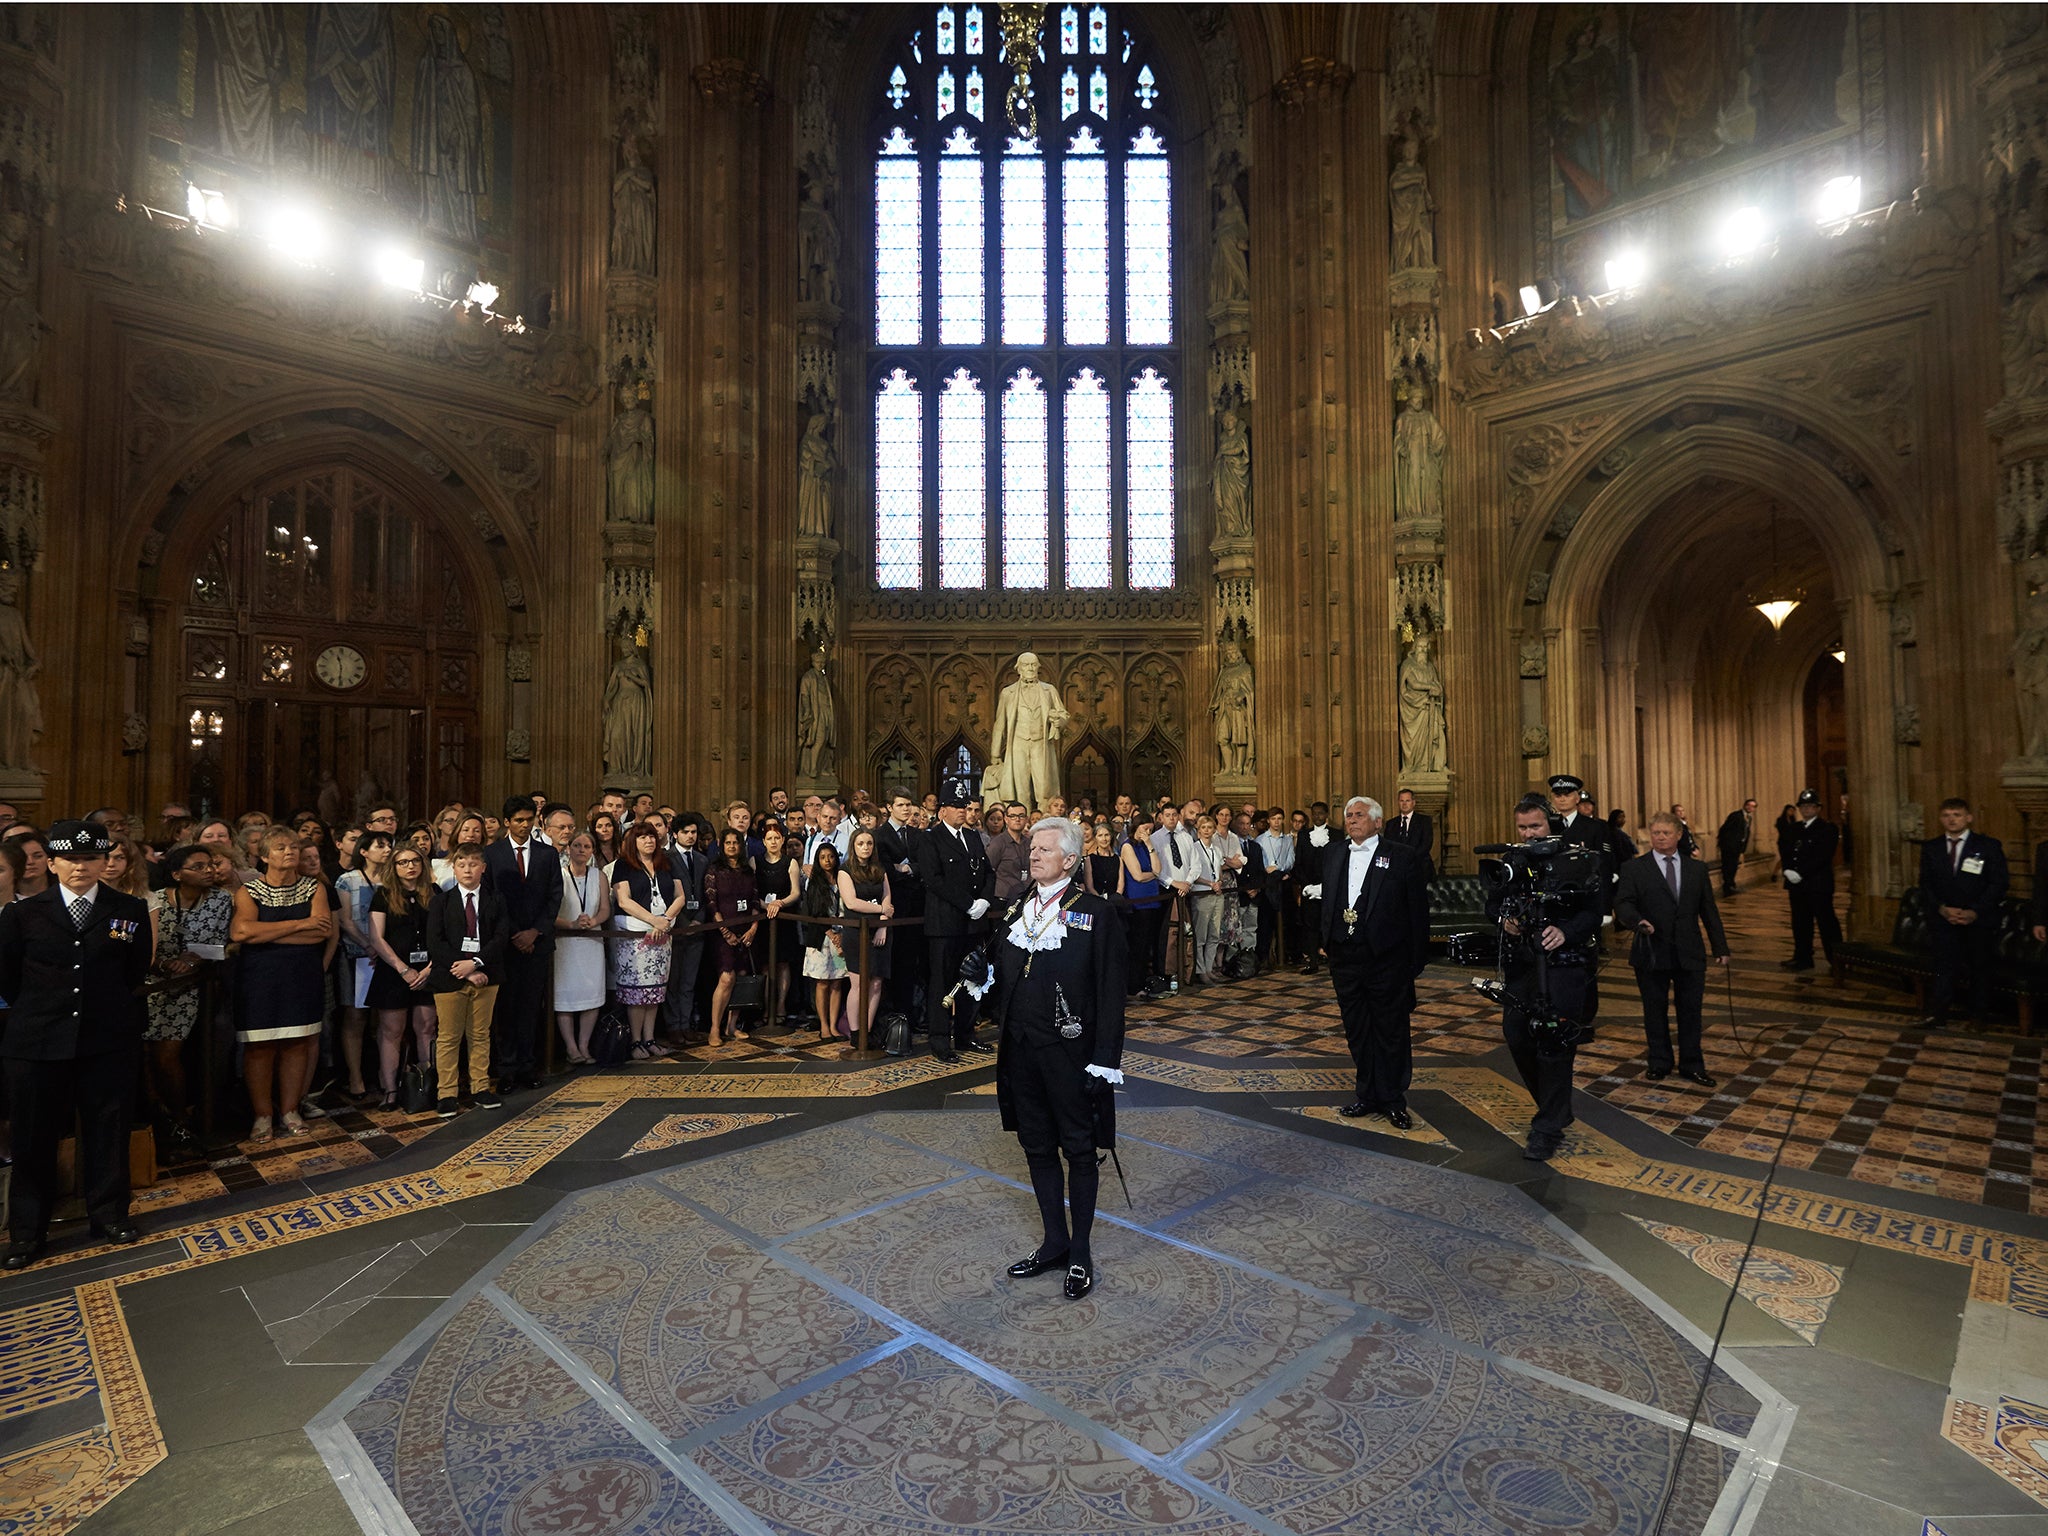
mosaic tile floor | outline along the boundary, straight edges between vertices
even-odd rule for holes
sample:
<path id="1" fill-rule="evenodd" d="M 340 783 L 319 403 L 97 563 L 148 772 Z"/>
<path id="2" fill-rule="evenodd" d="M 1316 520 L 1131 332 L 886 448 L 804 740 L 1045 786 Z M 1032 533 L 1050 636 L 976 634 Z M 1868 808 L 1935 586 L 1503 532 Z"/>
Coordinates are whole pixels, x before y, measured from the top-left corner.
<path id="1" fill-rule="evenodd" d="M 985 1111 L 874 1114 L 575 1195 L 308 1426 L 365 1529 L 459 1532 L 1031 1532 L 1464 1532 L 1566 1530 L 1647 1535 L 1655 1527 L 1703 1360 L 1690 1329 L 1513 1189 L 1193 1107 L 1126 1111 L 1130 1205 L 1106 1188 L 1095 1294 L 1069 1304 L 1052 1276 L 1019 1285 L 1000 1276 L 1037 1224 L 1015 1146 Z M 1666 1532 L 1729 1532 L 1751 1507 L 1790 1418 L 1782 1399 L 1740 1366 L 1715 1371 L 1703 1423 L 1683 1455 Z"/>
<path id="2" fill-rule="evenodd" d="M 307 1134 L 302 1137 L 279 1137 L 220 1148 L 201 1161 L 163 1166 L 153 1184 L 134 1190 L 131 1209 L 140 1219 L 225 1194 L 292 1182 L 345 1169 L 366 1167 L 399 1151 L 433 1131 L 440 1123 L 431 1112 L 412 1117 L 396 1110 L 346 1108 L 307 1121 Z"/>

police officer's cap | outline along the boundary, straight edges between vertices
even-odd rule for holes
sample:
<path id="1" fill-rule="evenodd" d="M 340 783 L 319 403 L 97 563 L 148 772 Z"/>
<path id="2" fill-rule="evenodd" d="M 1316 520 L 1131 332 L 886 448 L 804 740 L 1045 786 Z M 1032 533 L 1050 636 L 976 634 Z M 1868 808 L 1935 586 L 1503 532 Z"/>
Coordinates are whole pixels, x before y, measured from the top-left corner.
<path id="1" fill-rule="evenodd" d="M 47 852 L 54 857 L 81 859 L 105 856 L 111 850 L 112 842 L 106 830 L 98 824 L 82 820 L 66 820 L 55 824 L 46 842 Z"/>
<path id="2" fill-rule="evenodd" d="M 973 799 L 967 781 L 963 779 L 954 779 L 946 782 L 939 793 L 941 806 L 964 808 L 970 805 Z"/>
<path id="3" fill-rule="evenodd" d="M 1548 781 L 1548 788 L 1554 796 L 1583 791 L 1583 781 L 1578 777 L 1567 774 L 1559 774 L 1551 777 Z"/>
<path id="4" fill-rule="evenodd" d="M 1796 799 L 1796 805 L 1819 805 L 1820 797 L 1814 789 L 1808 788 L 1801 790 Z"/>

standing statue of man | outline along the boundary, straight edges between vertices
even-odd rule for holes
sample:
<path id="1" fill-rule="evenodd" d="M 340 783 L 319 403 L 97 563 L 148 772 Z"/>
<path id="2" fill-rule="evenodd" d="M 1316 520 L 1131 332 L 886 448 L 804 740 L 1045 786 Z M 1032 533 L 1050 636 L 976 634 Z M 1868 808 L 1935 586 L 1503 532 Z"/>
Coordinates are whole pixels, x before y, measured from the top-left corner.
<path id="1" fill-rule="evenodd" d="M 629 382 L 620 388 L 619 407 L 608 436 L 606 447 L 609 517 L 618 521 L 642 524 L 653 522 L 655 467 L 654 427 L 650 411 L 634 385 Z"/>
<path id="2" fill-rule="evenodd" d="M 1419 633 L 1399 671 L 1399 705 L 1401 740 L 1401 768 L 1409 774 L 1438 773 L 1445 771 L 1447 754 L 1444 709 L 1444 690 L 1439 672 L 1431 657 L 1431 636 Z"/>
<path id="3" fill-rule="evenodd" d="M 826 416 L 821 412 L 812 412 L 799 446 L 799 486 L 797 527 L 800 538 L 827 539 L 831 534 L 832 515 L 830 478 L 835 458 L 826 436 Z"/>
<path id="4" fill-rule="evenodd" d="M 1254 671 L 1236 644 L 1225 644 L 1221 654 L 1222 661 L 1212 691 L 1211 708 L 1221 773 L 1232 779 L 1243 779 L 1251 771 L 1255 701 Z"/>
<path id="5" fill-rule="evenodd" d="M 821 648 L 813 651 L 810 668 L 800 682 L 797 725 L 798 777 L 804 785 L 813 785 L 829 779 L 836 774 L 836 717 L 834 697 L 826 666 L 826 652 Z"/>
<path id="6" fill-rule="evenodd" d="M 1015 801 L 1039 809 L 1060 792 L 1058 748 L 1060 736 L 1069 718 L 1054 685 L 1039 679 L 1039 659 L 1027 650 L 1016 658 L 1017 679 L 1000 693 L 993 729 L 992 766 L 1001 766 L 1000 791 L 1004 801 Z"/>

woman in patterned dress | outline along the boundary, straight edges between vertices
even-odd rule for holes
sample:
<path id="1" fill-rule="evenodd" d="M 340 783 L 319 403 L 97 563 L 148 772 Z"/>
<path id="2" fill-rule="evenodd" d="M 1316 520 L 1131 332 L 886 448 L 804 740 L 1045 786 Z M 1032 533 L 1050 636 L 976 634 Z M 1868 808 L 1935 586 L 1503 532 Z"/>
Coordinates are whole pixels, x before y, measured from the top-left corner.
<path id="1" fill-rule="evenodd" d="M 229 891 L 236 878 L 230 859 L 196 843 L 174 848 L 164 860 L 171 884 L 151 898 L 157 979 L 189 978 L 205 963 L 223 959 L 235 905 Z M 143 1039 L 148 1043 L 146 1082 L 167 1126 L 173 1154 L 200 1154 L 191 1132 L 183 1060 L 183 1048 L 198 1020 L 203 989 L 195 984 L 183 991 L 152 992 L 147 998 L 148 1020 Z"/>
<path id="2" fill-rule="evenodd" d="M 626 1008 L 633 1037 L 633 1060 L 642 1061 L 664 1058 L 668 1050 L 653 1038 L 655 1020 L 666 994 L 666 983 L 672 956 L 670 933 L 684 911 L 682 894 L 663 847 L 664 835 L 652 822 L 638 822 L 627 831 L 619 860 L 614 867 L 613 895 L 616 927 L 636 938 L 613 945 L 612 983 L 621 1004 Z"/>
<path id="3" fill-rule="evenodd" d="M 245 1047 L 245 1079 L 255 1113 L 250 1141 L 270 1139 L 276 1110 L 288 1135 L 307 1134 L 298 1107 L 312 1076 L 323 1022 L 326 953 L 336 929 L 321 881 L 300 874 L 299 839 L 289 828 L 271 827 L 261 838 L 262 871 L 236 893 L 229 938 L 240 946 L 238 988 L 241 1016 L 238 1037 Z"/>

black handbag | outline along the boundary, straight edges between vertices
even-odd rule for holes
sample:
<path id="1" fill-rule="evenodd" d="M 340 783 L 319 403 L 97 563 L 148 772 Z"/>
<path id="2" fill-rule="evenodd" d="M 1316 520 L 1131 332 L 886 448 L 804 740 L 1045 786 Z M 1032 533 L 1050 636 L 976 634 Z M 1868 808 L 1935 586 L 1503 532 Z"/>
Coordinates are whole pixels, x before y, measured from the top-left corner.
<path id="1" fill-rule="evenodd" d="M 909 1052 L 911 1040 L 911 1025 L 908 1017 L 899 1012 L 886 1015 L 881 1022 L 884 1053 L 891 1057 L 901 1057 Z"/>
<path id="2" fill-rule="evenodd" d="M 593 1028 L 589 1049 L 593 1064 L 602 1067 L 617 1067 L 625 1064 L 631 1059 L 633 1047 L 632 1031 L 629 1022 L 615 1007 L 607 1004 L 602 1010 Z"/>
<path id="3" fill-rule="evenodd" d="M 408 1114 L 420 1114 L 435 1110 L 437 1094 L 437 1075 L 435 1067 L 431 1064 L 416 1061 L 406 1065 L 401 1071 L 399 1079 L 399 1106 Z"/>
<path id="4" fill-rule="evenodd" d="M 758 1015 L 765 1010 L 766 978 L 759 973 L 735 973 L 728 999 L 728 1011 Z"/>

